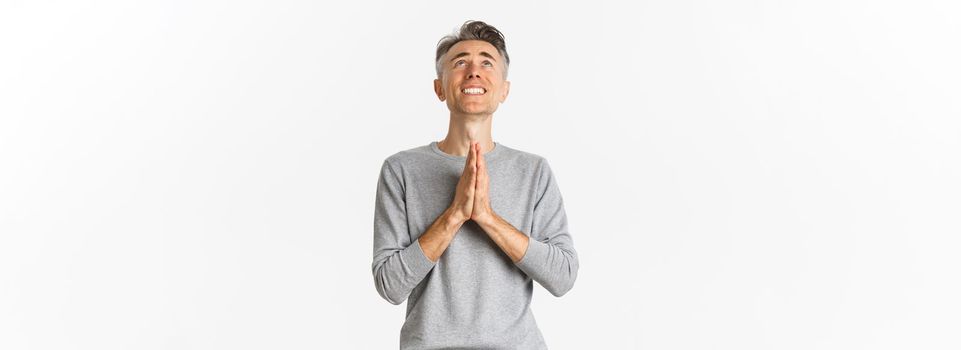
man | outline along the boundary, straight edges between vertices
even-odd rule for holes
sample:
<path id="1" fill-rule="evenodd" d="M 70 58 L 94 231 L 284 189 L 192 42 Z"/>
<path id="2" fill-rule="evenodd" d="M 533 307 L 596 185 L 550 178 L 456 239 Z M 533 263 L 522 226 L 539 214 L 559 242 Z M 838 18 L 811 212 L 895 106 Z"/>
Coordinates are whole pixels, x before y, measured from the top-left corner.
<path id="1" fill-rule="evenodd" d="M 547 349 L 530 309 L 533 279 L 558 298 L 570 290 L 575 282 L 579 266 L 558 185 L 544 157 L 513 149 L 491 140 L 492 115 L 508 95 L 510 83 L 506 79 L 509 60 L 503 35 L 494 27 L 479 21 L 468 21 L 454 34 L 442 38 L 437 47 L 435 93 L 450 109 L 449 131 L 443 140 L 396 153 L 384 160 L 376 191 L 372 269 L 377 292 L 390 303 L 397 304 L 407 300 L 406 320 L 401 330 L 400 349 L 476 348 L 493 349 Z"/>

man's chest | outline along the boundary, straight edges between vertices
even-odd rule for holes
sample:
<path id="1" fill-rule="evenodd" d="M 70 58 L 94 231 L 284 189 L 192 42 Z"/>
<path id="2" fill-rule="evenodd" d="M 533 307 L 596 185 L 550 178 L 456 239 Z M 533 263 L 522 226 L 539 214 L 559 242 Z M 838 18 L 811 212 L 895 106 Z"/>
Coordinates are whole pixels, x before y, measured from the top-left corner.
<path id="1" fill-rule="evenodd" d="M 428 228 L 439 215 L 451 205 L 463 170 L 463 165 L 455 167 L 445 163 L 429 171 L 409 175 L 405 180 L 405 198 L 408 214 L 408 219 L 412 236 L 417 236 Z M 537 197 L 536 188 L 536 177 L 532 169 L 503 166 L 500 164 L 488 163 L 489 189 L 488 195 L 490 199 L 491 206 L 495 213 L 506 220 L 521 231 L 529 232 L 530 222 Z"/>

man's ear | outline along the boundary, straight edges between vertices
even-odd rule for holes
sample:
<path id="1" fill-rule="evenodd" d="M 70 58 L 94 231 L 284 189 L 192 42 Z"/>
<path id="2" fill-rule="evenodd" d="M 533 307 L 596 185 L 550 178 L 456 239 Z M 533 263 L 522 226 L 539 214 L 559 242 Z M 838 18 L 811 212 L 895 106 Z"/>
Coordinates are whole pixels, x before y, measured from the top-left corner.
<path id="1" fill-rule="evenodd" d="M 442 81 L 439 79 L 435 79 L 434 82 L 434 89 L 435 93 L 439 99 L 441 101 L 445 101 L 446 98 L 443 92 Z"/>
<path id="2" fill-rule="evenodd" d="M 505 80 L 504 83 L 503 93 L 500 99 L 500 102 L 503 103 L 506 99 L 509 93 L 510 86 L 510 82 Z"/>

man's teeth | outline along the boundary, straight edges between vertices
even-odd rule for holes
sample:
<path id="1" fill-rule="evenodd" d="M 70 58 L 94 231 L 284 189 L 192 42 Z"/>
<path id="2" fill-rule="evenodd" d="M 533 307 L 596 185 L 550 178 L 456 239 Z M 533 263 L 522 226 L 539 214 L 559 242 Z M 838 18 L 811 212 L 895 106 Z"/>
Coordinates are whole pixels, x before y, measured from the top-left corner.
<path id="1" fill-rule="evenodd" d="M 475 95 L 483 94 L 486 91 L 482 88 L 467 88 L 462 90 L 462 92 L 466 94 Z"/>

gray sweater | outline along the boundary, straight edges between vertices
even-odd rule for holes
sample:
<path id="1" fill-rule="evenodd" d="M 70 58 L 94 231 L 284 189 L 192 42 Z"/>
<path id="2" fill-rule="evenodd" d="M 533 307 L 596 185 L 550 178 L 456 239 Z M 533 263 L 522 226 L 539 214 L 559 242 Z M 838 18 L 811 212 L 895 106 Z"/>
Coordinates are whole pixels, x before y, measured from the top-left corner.
<path id="1" fill-rule="evenodd" d="M 515 264 L 473 220 L 463 224 L 438 262 L 433 262 L 426 257 L 417 240 L 451 203 L 467 158 L 444 153 L 433 143 L 399 152 L 387 158 L 382 165 L 376 192 L 372 271 L 377 292 L 390 303 L 399 304 L 407 300 L 406 319 L 400 333 L 400 349 L 480 348 L 489 349 L 547 349 L 531 311 L 532 281 L 536 281 L 555 296 L 561 296 L 572 288 L 578 272 L 578 260 L 568 228 L 566 216 L 559 187 L 546 160 L 540 156 L 510 148 L 498 143 L 485 156 L 489 173 L 491 206 L 496 213 L 531 239 L 524 257 Z"/>

